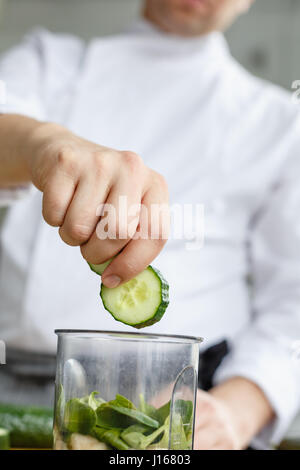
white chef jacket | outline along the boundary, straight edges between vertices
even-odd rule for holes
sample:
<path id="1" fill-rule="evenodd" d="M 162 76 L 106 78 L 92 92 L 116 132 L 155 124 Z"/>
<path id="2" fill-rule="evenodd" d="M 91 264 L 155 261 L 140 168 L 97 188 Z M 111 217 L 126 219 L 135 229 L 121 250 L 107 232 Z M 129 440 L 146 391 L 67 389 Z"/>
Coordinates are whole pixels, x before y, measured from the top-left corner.
<path id="1" fill-rule="evenodd" d="M 277 419 L 259 436 L 265 442 L 278 442 L 300 406 L 300 363 L 293 359 L 293 345 L 300 337 L 300 255 L 299 176 L 300 126 L 299 109 L 293 105 L 287 93 L 250 75 L 232 58 L 222 34 L 214 33 L 202 38 L 185 39 L 162 33 L 144 21 L 139 21 L 130 31 L 115 37 L 97 38 L 86 44 L 74 37 L 37 30 L 26 37 L 23 43 L 1 58 L 0 77 L 7 84 L 7 101 L 1 112 L 13 112 L 61 123 L 84 138 L 109 147 L 138 152 L 147 164 L 165 176 L 169 184 L 172 204 L 205 204 L 205 241 L 202 250 L 186 250 L 186 240 L 171 239 L 155 263 L 170 282 L 171 305 L 161 322 L 146 331 L 204 336 L 206 347 L 226 337 L 232 351 L 217 370 L 216 383 L 237 375 L 249 378 L 262 388 L 276 411 Z M 67 246 L 60 240 L 56 229 L 48 226 L 41 217 L 41 194 L 32 188 L 16 201 L 16 191 L 2 190 L 2 201 L 11 206 L 2 231 L 0 274 L 0 335 L 9 345 L 32 351 L 54 351 L 56 346 L 54 328 L 130 330 L 114 320 L 103 308 L 99 296 L 99 278 L 91 273 L 77 248 Z"/>

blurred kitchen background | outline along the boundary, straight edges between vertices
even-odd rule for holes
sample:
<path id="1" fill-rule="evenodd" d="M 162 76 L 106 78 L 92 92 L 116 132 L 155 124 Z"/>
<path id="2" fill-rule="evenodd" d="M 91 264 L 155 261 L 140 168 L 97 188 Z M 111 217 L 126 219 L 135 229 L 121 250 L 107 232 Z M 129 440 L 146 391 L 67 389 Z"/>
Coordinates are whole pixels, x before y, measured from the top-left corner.
<path id="1" fill-rule="evenodd" d="M 257 75 L 270 80 L 290 89 L 292 81 L 300 78 L 300 30 L 299 26 L 300 14 L 300 0 L 256 0 L 251 12 L 238 21 L 227 35 L 233 55 L 244 65 Z M 141 0 L 0 0 L 0 53 L 21 39 L 23 34 L 36 25 L 42 25 L 52 31 L 67 32 L 79 35 L 87 40 L 91 37 L 97 35 L 105 35 L 122 30 L 138 13 L 140 6 Z"/>
<path id="2" fill-rule="evenodd" d="M 300 0 L 257 0 L 249 14 L 240 19 L 227 34 L 232 53 L 245 67 L 255 74 L 291 90 L 292 81 L 300 80 Z M 27 31 L 38 25 L 45 27 L 54 32 L 67 32 L 78 35 L 87 40 L 94 36 L 105 35 L 121 31 L 128 24 L 138 15 L 141 0 L 0 0 L 0 53 L 18 42 Z M 300 448 L 300 417 L 294 424 L 282 446 L 286 448 Z M 0 221 L 2 216 L 0 212 Z"/>

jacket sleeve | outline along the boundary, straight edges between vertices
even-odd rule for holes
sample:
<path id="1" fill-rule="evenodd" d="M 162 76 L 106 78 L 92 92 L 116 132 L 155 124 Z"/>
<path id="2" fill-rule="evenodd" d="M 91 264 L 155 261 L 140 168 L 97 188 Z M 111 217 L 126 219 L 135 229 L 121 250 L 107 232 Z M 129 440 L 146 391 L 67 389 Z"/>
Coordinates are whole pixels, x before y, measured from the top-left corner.
<path id="1" fill-rule="evenodd" d="M 84 51 L 84 46 L 81 40 L 68 35 L 56 35 L 42 29 L 36 29 L 27 35 L 20 44 L 0 56 L 0 114 L 14 113 L 24 115 L 41 121 L 53 120 L 53 107 L 59 107 L 70 87 L 70 83 L 76 79 L 77 73 Z M 0 206 L 7 206 L 27 193 L 30 188 L 26 187 L 0 189 Z"/>
<path id="2" fill-rule="evenodd" d="M 300 408 L 300 202 L 300 121 L 297 121 L 294 131 L 294 137 L 289 154 L 277 182 L 273 187 L 268 199 L 253 220 L 249 235 L 249 249 L 252 289 L 252 320 L 244 331 L 231 343 L 231 352 L 218 369 L 215 380 L 219 383 L 231 377 L 238 376 L 246 377 L 261 387 L 276 413 L 276 418 L 255 440 L 256 445 L 265 447 L 279 443 Z"/>

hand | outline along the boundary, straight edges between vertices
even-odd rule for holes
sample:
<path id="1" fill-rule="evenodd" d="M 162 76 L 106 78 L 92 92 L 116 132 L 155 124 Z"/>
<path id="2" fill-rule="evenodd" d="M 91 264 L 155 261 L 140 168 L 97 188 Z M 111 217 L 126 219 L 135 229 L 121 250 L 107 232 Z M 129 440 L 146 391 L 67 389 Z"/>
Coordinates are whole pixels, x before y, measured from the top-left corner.
<path id="1" fill-rule="evenodd" d="M 141 221 L 140 215 L 136 214 L 131 218 L 119 219 L 120 196 L 126 196 L 128 208 L 142 203 L 148 210 L 149 215 L 152 204 L 161 204 L 166 208 L 168 204 L 168 191 L 166 182 L 162 176 L 146 167 L 140 157 L 133 152 L 113 150 L 90 142 L 76 136 L 62 127 L 52 124 L 44 124 L 34 131 L 31 137 L 28 163 L 33 183 L 43 192 L 43 215 L 47 223 L 55 227 L 59 227 L 59 234 L 64 242 L 72 246 L 80 246 L 83 257 L 92 264 L 100 264 L 116 256 L 102 276 L 102 280 L 107 287 L 114 287 L 131 279 L 148 266 L 161 250 L 167 240 L 162 235 L 162 225 L 160 225 L 154 239 L 133 239 Z M 110 233 L 108 238 L 100 240 L 96 232 L 101 214 L 97 211 L 101 204 L 111 204 L 115 209 L 117 214 L 115 233 Z M 152 229 L 149 216 L 148 234 Z"/>
<path id="2" fill-rule="evenodd" d="M 235 377 L 212 389 L 209 393 L 198 390 L 197 394 L 196 413 L 194 446 L 195 450 L 238 450 L 246 448 L 250 443 L 254 436 L 262 430 L 274 417 L 274 413 L 268 401 L 260 388 L 250 381 L 241 377 Z"/>
<path id="3" fill-rule="evenodd" d="M 240 441 L 237 431 L 232 422 L 232 417 L 230 411 L 226 405 L 219 400 L 215 398 L 208 393 L 198 390 L 197 394 L 196 415 L 195 429 L 194 446 L 194 450 L 237 450 L 241 449 Z"/>

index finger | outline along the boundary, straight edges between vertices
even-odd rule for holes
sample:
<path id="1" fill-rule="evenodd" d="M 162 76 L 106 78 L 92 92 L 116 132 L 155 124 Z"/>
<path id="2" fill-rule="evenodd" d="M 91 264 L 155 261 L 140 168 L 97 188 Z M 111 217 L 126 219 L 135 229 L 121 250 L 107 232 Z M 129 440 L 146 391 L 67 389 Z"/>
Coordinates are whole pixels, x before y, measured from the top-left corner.
<path id="1" fill-rule="evenodd" d="M 164 246 L 168 238 L 170 221 L 169 217 L 168 194 L 164 187 L 155 184 L 148 189 L 143 198 L 138 229 L 134 237 L 114 259 L 104 272 L 102 276 L 102 283 L 108 287 L 115 287 L 130 280 L 146 269 L 149 265 L 158 255 Z"/>
<path id="2" fill-rule="evenodd" d="M 136 276 L 149 266 L 152 261 L 159 253 L 162 249 L 165 243 L 163 240 L 131 240 L 121 252 L 113 260 L 105 270 L 102 276 L 102 281 L 105 286 L 110 287 L 116 287 L 121 284 L 127 282 Z"/>

